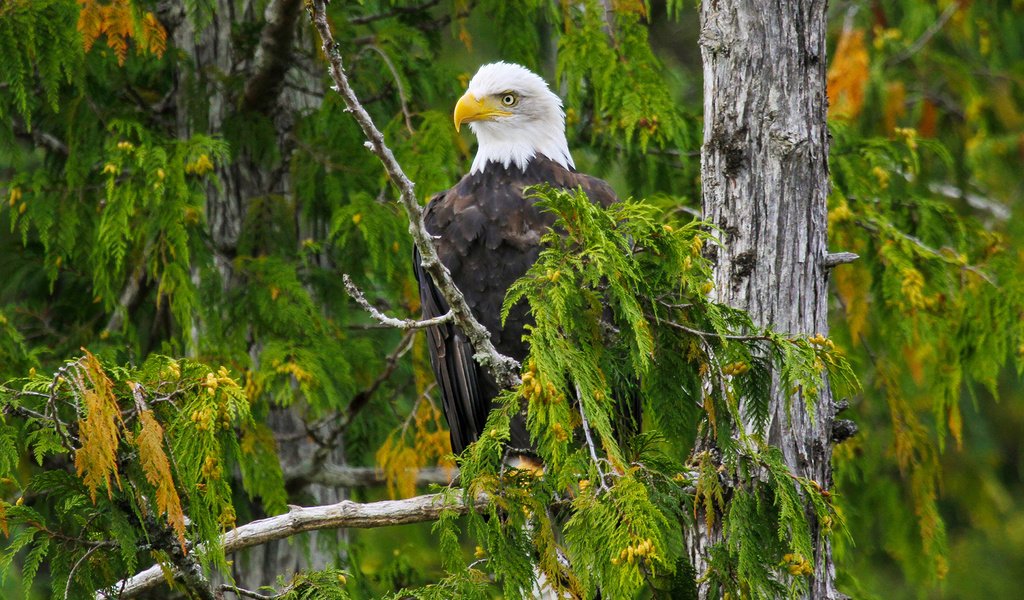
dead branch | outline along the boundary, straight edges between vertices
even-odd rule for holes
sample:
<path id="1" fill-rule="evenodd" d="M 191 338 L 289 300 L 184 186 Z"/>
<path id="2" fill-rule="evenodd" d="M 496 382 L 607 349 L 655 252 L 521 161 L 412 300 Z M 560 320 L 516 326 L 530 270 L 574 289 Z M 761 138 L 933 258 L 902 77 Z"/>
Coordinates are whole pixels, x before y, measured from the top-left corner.
<path id="1" fill-rule="evenodd" d="M 389 327 L 406 330 L 415 329 L 421 329 L 446 323 L 452 320 L 453 316 L 452 311 L 438 317 L 423 320 L 403 319 L 394 318 L 384 314 L 369 303 L 365 296 L 351 280 L 348 274 L 343 274 L 343 280 L 347 293 L 378 322 Z"/>
<path id="2" fill-rule="evenodd" d="M 398 525 L 437 520 L 446 509 L 461 514 L 484 507 L 488 499 L 481 494 L 468 505 L 459 491 L 452 495 L 434 494 L 394 501 L 383 501 L 362 504 L 346 500 L 332 505 L 309 507 L 290 506 L 289 513 L 252 522 L 237 528 L 222 536 L 221 543 L 226 554 L 311 531 L 347 528 L 368 528 Z M 155 565 L 96 594 L 97 600 L 127 599 L 136 597 L 166 581 L 161 565 Z M 174 570 L 173 575 L 177 578 L 181 574 Z M 193 552 L 202 552 L 201 546 Z"/>

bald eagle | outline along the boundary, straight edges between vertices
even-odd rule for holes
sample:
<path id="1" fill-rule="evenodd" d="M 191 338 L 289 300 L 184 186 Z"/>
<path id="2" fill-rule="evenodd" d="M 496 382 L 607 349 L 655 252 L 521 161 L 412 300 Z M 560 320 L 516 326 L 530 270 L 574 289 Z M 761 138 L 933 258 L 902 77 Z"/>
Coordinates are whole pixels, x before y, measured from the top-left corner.
<path id="1" fill-rule="evenodd" d="M 434 236 L 440 260 L 447 268 L 477 319 L 487 328 L 498 351 L 523 362 L 529 351 L 523 339 L 524 326 L 531 322 L 524 302 L 514 306 L 502 327 L 500 312 L 508 287 L 525 273 L 538 257 L 541 238 L 553 224 L 555 216 L 536 207 L 533 198 L 524 197 L 524 188 L 539 184 L 566 189 L 582 188 L 591 201 L 606 207 L 617 199 L 608 183 L 576 171 L 567 143 L 562 101 L 539 76 L 519 65 L 500 62 L 481 66 L 454 108 L 454 123 L 457 131 L 467 122 L 478 140 L 478 149 L 470 171 L 454 187 L 433 197 L 424 214 L 425 227 Z M 453 452 L 458 454 L 481 434 L 493 400 L 500 390 L 487 370 L 473 361 L 474 350 L 464 333 L 450 322 L 427 329 L 429 355 L 441 393 L 443 409 L 449 425 Z M 414 259 L 424 319 L 447 314 L 448 306 L 428 274 L 421 267 L 418 253 Z M 515 455 L 533 455 L 523 416 L 512 419 L 509 446 Z"/>

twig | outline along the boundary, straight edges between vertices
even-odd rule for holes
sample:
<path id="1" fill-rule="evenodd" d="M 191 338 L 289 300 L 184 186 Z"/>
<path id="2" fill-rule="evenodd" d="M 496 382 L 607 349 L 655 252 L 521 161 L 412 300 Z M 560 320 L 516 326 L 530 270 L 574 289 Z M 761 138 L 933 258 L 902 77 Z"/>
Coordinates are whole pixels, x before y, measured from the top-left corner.
<path id="1" fill-rule="evenodd" d="M 605 480 L 605 476 L 600 465 L 600 460 L 597 455 L 585 409 L 581 392 L 578 385 L 576 387 L 576 393 L 578 401 L 582 427 L 584 432 L 586 444 L 592 460 L 597 470 L 598 476 L 600 482 L 599 487 L 601 491 L 610 491 Z"/>
<path id="2" fill-rule="evenodd" d="M 702 331 L 689 327 L 677 322 L 665 319 L 656 319 L 655 317 L 648 315 L 649 318 L 658 320 L 658 322 L 666 324 L 673 328 L 705 338 L 714 338 L 743 341 L 772 341 L 772 337 L 765 335 L 748 335 L 726 334 Z"/>
<path id="3" fill-rule="evenodd" d="M 353 17 L 349 19 L 349 23 L 354 24 L 366 24 L 400 15 L 422 12 L 429 9 L 438 4 L 441 0 L 430 0 L 418 5 L 392 8 L 391 10 L 380 13 L 366 15 Z"/>
<path id="4" fill-rule="evenodd" d="M 488 499 L 483 495 L 477 496 L 468 504 L 460 493 L 452 495 L 433 494 L 395 501 L 384 501 L 361 504 L 346 500 L 332 505 L 309 507 L 291 506 L 289 513 L 252 522 L 237 528 L 222 536 L 220 542 L 226 554 L 311 531 L 347 528 L 368 528 L 406 524 L 437 520 L 444 511 L 453 511 L 459 515 L 484 507 Z M 161 565 L 156 565 L 97 593 L 97 600 L 122 600 L 136 597 L 166 581 Z M 197 547 L 192 553 L 202 553 L 202 547 Z M 176 569 L 174 575 L 181 576 Z"/>
<path id="5" fill-rule="evenodd" d="M 305 483 L 314 483 L 332 487 L 356 488 L 361 487 L 374 487 L 386 484 L 386 479 L 382 470 L 374 467 L 357 467 L 338 465 L 322 465 L 318 468 L 314 469 L 311 462 L 290 471 L 287 476 L 286 484 L 290 486 L 293 481 Z M 431 485 L 439 485 L 446 486 L 457 480 L 459 474 L 457 468 L 430 467 L 415 470 L 415 486 L 420 487 Z"/>
<path id="6" fill-rule="evenodd" d="M 400 106 L 404 119 L 407 130 L 411 134 L 415 134 L 412 124 L 411 115 L 408 108 L 408 101 L 401 78 L 394 64 L 389 57 L 380 47 L 372 43 L 366 46 L 360 53 L 361 54 L 367 50 L 375 52 L 382 60 L 389 69 L 396 84 L 400 101 Z"/>
<path id="7" fill-rule="evenodd" d="M 902 239 L 926 254 L 931 255 L 945 262 L 974 273 L 991 285 L 997 285 L 996 281 L 987 273 L 978 267 L 964 263 L 946 253 L 930 246 L 917 237 L 903 232 L 894 226 L 881 220 L 874 219 L 870 220 L 857 220 L 856 224 L 870 232 L 886 235 Z"/>
<path id="8" fill-rule="evenodd" d="M 256 600 L 275 600 L 281 598 L 290 591 L 290 588 L 271 595 L 265 594 L 228 584 L 220 584 L 216 590 L 221 593 L 228 592 L 233 593 L 240 597 L 249 598 Z"/>
<path id="9" fill-rule="evenodd" d="M 910 46 L 904 51 L 898 54 L 888 61 L 888 66 L 893 66 L 908 59 L 922 49 L 944 26 L 960 7 L 960 1 L 952 1 L 946 8 L 936 21 Z"/>
<path id="10" fill-rule="evenodd" d="M 423 320 L 403 319 L 394 318 L 384 314 L 371 305 L 360 290 L 355 285 L 347 274 L 343 274 L 343 280 L 347 293 L 377 321 L 389 327 L 407 330 L 421 329 L 447 323 L 453 319 L 452 311 L 438 317 Z"/>
<path id="11" fill-rule="evenodd" d="M 103 546 L 96 545 L 88 549 L 74 564 L 68 575 L 64 596 L 65 600 L 69 598 L 71 584 L 74 578 L 74 574 L 82 563 L 95 551 Z"/>
<path id="12" fill-rule="evenodd" d="M 423 224 L 423 210 L 417 200 L 413 183 L 406 175 L 369 115 L 360 103 L 350 85 L 344 70 L 341 55 L 335 43 L 326 16 L 324 0 L 312 0 L 311 18 L 321 37 L 323 51 L 329 62 L 329 70 L 334 86 L 369 140 L 364 144 L 381 160 L 390 179 L 400 191 L 400 201 L 409 218 L 409 231 L 421 256 L 421 265 L 434 281 L 451 310 L 455 322 L 469 339 L 476 353 L 474 357 L 482 366 L 490 371 L 498 385 L 503 388 L 517 387 L 521 382 L 519 375 L 520 366 L 518 361 L 499 353 L 491 341 L 489 333 L 473 315 L 464 297 L 455 285 L 447 268 L 441 263 L 429 233 Z"/>
<path id="13" fill-rule="evenodd" d="M 378 388 L 392 375 L 397 368 L 400 358 L 406 354 L 411 348 L 414 340 L 414 328 L 406 331 L 396 348 L 387 356 L 384 370 L 380 373 L 370 385 L 355 395 L 349 404 L 343 421 L 339 429 L 344 429 L 348 427 L 359 412 L 364 408 Z M 445 316 L 451 316 L 448 312 Z"/>

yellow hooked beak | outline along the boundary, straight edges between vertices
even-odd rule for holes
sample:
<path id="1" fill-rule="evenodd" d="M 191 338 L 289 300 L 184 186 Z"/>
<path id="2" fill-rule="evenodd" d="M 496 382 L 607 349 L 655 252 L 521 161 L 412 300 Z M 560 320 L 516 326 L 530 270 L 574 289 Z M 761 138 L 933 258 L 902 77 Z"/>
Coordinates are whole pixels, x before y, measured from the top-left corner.
<path id="1" fill-rule="evenodd" d="M 454 113 L 454 122 L 457 132 L 460 131 L 461 125 L 466 122 L 486 120 L 492 119 L 496 117 L 509 116 L 513 114 L 503 109 L 492 97 L 486 97 L 479 99 L 468 92 L 460 98 L 456 105 Z"/>

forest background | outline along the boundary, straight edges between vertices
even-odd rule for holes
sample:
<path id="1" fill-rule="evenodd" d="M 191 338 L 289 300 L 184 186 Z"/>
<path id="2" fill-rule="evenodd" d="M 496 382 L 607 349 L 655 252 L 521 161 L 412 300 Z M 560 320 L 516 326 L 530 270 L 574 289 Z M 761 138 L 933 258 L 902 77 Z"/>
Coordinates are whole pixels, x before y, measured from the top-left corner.
<path id="1" fill-rule="evenodd" d="M 400 317 L 418 314 L 407 226 L 376 158 L 363 148 L 364 136 L 328 85 L 326 63 L 301 2 L 96 0 L 8 0 L 0 9 L 0 189 L 5 197 L 0 258 L 0 371 L 5 399 L 3 509 L 10 516 L 3 593 L 42 597 L 60 570 L 53 564 L 23 591 L 23 570 L 34 573 L 43 561 L 29 509 L 45 510 L 45 489 L 27 484 L 37 474 L 60 471 L 61 440 L 33 427 L 23 393 L 41 390 L 77 368 L 93 383 L 108 375 L 129 399 L 132 381 L 184 371 L 219 404 L 185 412 L 193 424 L 236 433 L 244 486 L 224 488 L 235 497 L 196 526 L 209 531 L 300 505 L 413 496 L 426 480 L 443 481 L 451 461 L 422 343 L 417 336 L 378 327 L 344 290 L 340 275 L 347 272 L 377 305 Z M 860 432 L 836 446 L 834 503 L 846 530 L 835 538 L 839 588 L 854 597 L 1010 598 L 1024 569 L 1024 407 L 1020 200 L 1024 192 L 1024 6 L 1019 2 L 927 2 L 833 2 L 829 9 L 829 86 L 833 189 L 829 201 L 830 249 L 859 253 L 860 261 L 834 269 L 831 338 L 850 360 L 861 387 L 842 416 L 855 422 Z M 571 3 L 431 1 L 332 3 L 330 17 L 353 84 L 425 200 L 468 171 L 474 141 L 451 128 L 451 109 L 478 65 L 498 59 L 519 62 L 543 74 L 566 100 L 570 144 L 580 170 L 607 178 L 623 197 L 645 198 L 682 225 L 699 214 L 702 81 L 698 13 L 690 3 Z M 321 535 L 306 553 L 341 556 L 353 595 L 361 598 L 438 580 L 443 570 L 430 524 Z M 198 462 L 195 477 L 224 482 L 233 468 Z M 115 483 L 83 469 L 93 502 Z M 154 493 L 169 523 L 175 503 L 157 480 Z M 139 408 L 140 432 L 154 433 Z M 461 540 L 471 561 L 475 541 Z M 354 468 L 377 465 L 385 476 Z M 55 511 L 86 510 L 71 502 Z"/>

